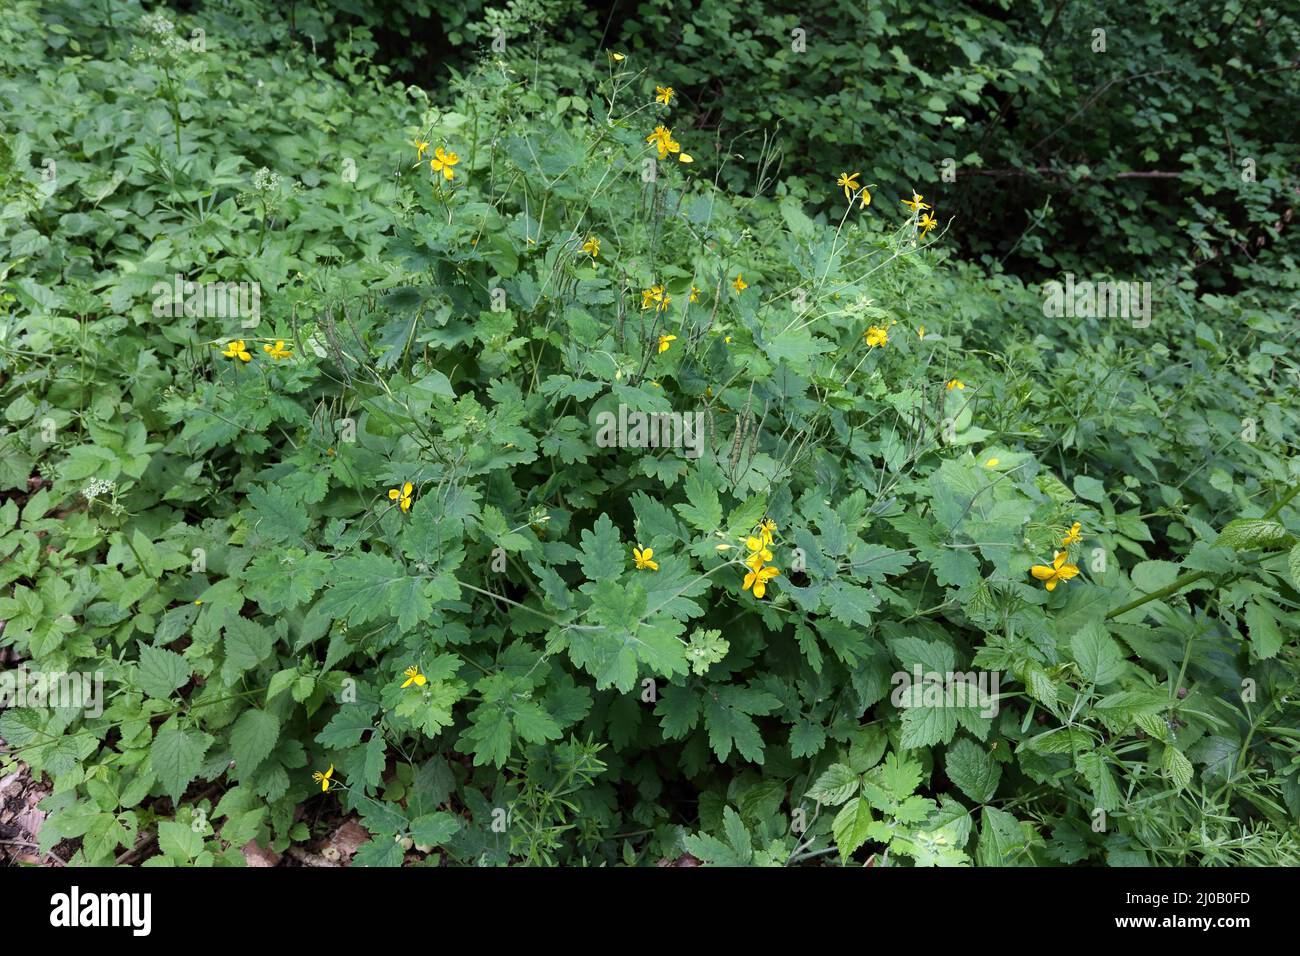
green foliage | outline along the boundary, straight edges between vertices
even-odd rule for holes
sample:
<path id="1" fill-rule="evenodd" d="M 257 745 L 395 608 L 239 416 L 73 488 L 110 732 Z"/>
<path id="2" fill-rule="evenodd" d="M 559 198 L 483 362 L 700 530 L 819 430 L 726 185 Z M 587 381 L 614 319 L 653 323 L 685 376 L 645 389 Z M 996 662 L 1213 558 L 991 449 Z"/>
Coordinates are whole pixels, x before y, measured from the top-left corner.
<path id="1" fill-rule="evenodd" d="M 894 214 L 920 159 L 881 153 L 874 205 L 826 214 L 839 154 L 807 146 L 819 185 L 714 183 L 701 114 L 653 102 L 654 81 L 674 81 L 670 63 L 554 54 L 526 75 L 492 59 L 427 91 L 392 82 L 365 35 L 315 52 L 258 4 L 229 4 L 202 51 L 189 40 L 199 21 L 97 9 L 18 2 L 0 25 L 6 293 L 0 304 L 0 647 L 35 670 L 102 677 L 102 710 L 35 700 L 0 713 L 1 773 L 18 760 L 53 783 L 42 844 L 76 840 L 75 863 L 108 863 L 153 833 L 149 865 L 238 865 L 250 840 L 280 850 L 318 838 L 308 821 L 354 814 L 370 834 L 354 865 L 654 864 L 690 856 L 712 865 L 1208 865 L 1296 862 L 1300 785 L 1297 709 L 1297 458 L 1293 305 L 1264 282 L 1231 296 L 1169 289 L 1153 322 L 1045 316 L 1039 291 L 949 257 L 950 241 Z M 901 35 L 867 50 L 897 64 L 891 110 L 924 86 L 940 121 L 969 80 L 941 63 L 909 82 L 902 36 L 933 25 L 901 14 L 867 22 Z M 1013 33 L 945 23 L 942 38 L 1005 87 L 1044 62 Z M 714 6 L 682 55 L 683 87 L 754 68 L 758 53 L 720 64 Z M 184 283 L 257 283 L 260 304 L 221 315 L 191 301 Z M 582 22 L 568 7 L 499 11 L 502 24 Z M 648 144 L 661 123 L 695 163 Z M 1060 550 L 1079 574 L 1044 587 Z M 809 103 L 832 123 L 850 122 L 844 108 Z"/>

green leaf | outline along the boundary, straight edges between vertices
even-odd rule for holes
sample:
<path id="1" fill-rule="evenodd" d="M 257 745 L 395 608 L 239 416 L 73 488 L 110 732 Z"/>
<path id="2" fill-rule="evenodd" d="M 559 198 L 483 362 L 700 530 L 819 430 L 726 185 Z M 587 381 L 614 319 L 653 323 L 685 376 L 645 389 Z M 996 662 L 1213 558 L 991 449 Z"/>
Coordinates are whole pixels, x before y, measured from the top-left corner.
<path id="1" fill-rule="evenodd" d="M 199 731 L 185 731 L 173 726 L 165 727 L 159 731 L 150 747 L 150 765 L 155 775 L 174 804 L 179 803 L 182 794 L 197 775 L 205 755 L 213 740 L 212 736 Z"/>
<path id="2" fill-rule="evenodd" d="M 579 561 L 584 574 L 590 582 L 604 582 L 619 577 L 625 568 L 630 552 L 624 554 L 619 533 L 606 513 L 601 513 L 591 530 L 582 530 L 581 537 L 582 554 Z"/>
<path id="3" fill-rule="evenodd" d="M 1238 550 L 1253 549 L 1271 549 L 1281 547 L 1291 542 L 1292 537 L 1283 525 L 1277 521 L 1257 518 L 1239 518 L 1228 523 L 1219 534 L 1215 542 L 1215 546 L 1227 546 Z"/>
<path id="4" fill-rule="evenodd" d="M 1189 759 L 1175 747 L 1171 745 L 1166 745 L 1162 762 L 1162 767 L 1165 774 L 1179 789 L 1185 789 L 1189 784 L 1193 775 L 1193 767 Z"/>
<path id="5" fill-rule="evenodd" d="M 837 813 L 832 823 L 832 833 L 842 860 L 847 862 L 852 853 L 862 846 L 868 839 L 874 819 L 868 801 L 861 797 L 854 797 Z"/>
<path id="6" fill-rule="evenodd" d="M 1279 627 L 1276 615 L 1276 609 L 1268 602 L 1258 597 L 1247 607 L 1245 615 L 1252 646 L 1257 657 L 1261 659 L 1269 659 L 1275 657 L 1283 645 L 1285 638 Z"/>
<path id="7" fill-rule="evenodd" d="M 184 657 L 172 651 L 160 648 L 145 646 L 140 649 L 137 682 L 141 689 L 149 696 L 162 699 L 169 698 L 174 691 L 188 682 L 191 675 L 191 667 Z"/>
<path id="8" fill-rule="evenodd" d="M 1098 685 L 1110 683 L 1122 675 L 1126 669 L 1124 657 L 1117 643 L 1107 634 L 1101 621 L 1093 621 L 1077 632 L 1072 639 L 1071 644 L 1075 659 L 1084 678 Z"/>
<path id="9" fill-rule="evenodd" d="M 271 654 L 275 641 L 271 632 L 260 624 L 242 617 L 237 617 L 227 624 L 225 630 L 225 646 L 226 658 L 221 674 L 228 684 L 234 684 L 240 674 L 257 666 Z"/>
<path id="10" fill-rule="evenodd" d="M 448 812 L 440 811 L 423 815 L 413 820 L 410 826 L 410 836 L 418 846 L 441 846 L 461 830 L 462 822 L 458 816 Z"/>
<path id="11" fill-rule="evenodd" d="M 704 721 L 710 745 L 720 761 L 725 761 L 734 747 L 743 757 L 755 763 L 762 764 L 764 759 L 764 742 L 751 716 L 768 714 L 780 706 L 780 701 L 771 695 L 751 688 L 732 685 L 721 685 L 713 688 L 706 694 L 704 706 Z"/>
<path id="12" fill-rule="evenodd" d="M 687 502 L 675 505 L 675 509 L 694 527 L 701 532 L 711 533 L 719 529 L 723 513 L 716 489 L 705 480 L 697 469 L 688 474 L 685 483 Z"/>
<path id="13" fill-rule="evenodd" d="M 836 806 L 842 803 L 857 792 L 860 781 L 858 773 L 846 764 L 833 764 L 819 776 L 817 780 L 807 791 L 807 796 L 825 805 Z"/>
<path id="14" fill-rule="evenodd" d="M 236 721 L 231 732 L 231 748 L 236 764 L 236 771 L 239 779 L 244 780 L 250 776 L 274 748 L 280 734 L 280 724 L 277 718 L 266 711 L 253 708 L 245 711 Z"/>
<path id="15" fill-rule="evenodd" d="M 1001 774 L 1001 767 L 983 748 L 962 736 L 948 748 L 945 759 L 946 772 L 950 780 L 968 797 L 976 803 L 987 803 L 995 793 Z"/>

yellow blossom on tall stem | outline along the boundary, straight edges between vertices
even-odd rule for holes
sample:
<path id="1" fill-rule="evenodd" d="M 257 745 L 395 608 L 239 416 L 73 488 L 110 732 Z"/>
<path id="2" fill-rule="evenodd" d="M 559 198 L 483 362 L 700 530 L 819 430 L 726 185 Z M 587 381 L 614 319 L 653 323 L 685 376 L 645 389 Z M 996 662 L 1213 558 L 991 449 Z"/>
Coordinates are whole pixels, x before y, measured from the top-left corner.
<path id="1" fill-rule="evenodd" d="M 666 87 L 656 86 L 655 91 L 655 101 L 666 106 L 670 105 L 675 92 L 672 87 Z"/>
<path id="2" fill-rule="evenodd" d="M 844 195 L 846 200 L 850 200 L 855 192 L 862 187 L 857 179 L 861 175 L 858 171 L 851 174 L 842 171 L 835 185 L 843 187 Z"/>
<path id="3" fill-rule="evenodd" d="M 769 547 L 769 542 L 760 537 L 749 536 L 745 541 L 746 547 L 750 554 L 745 560 L 746 565 L 757 571 L 764 563 L 773 560 L 773 554 Z"/>
<path id="4" fill-rule="evenodd" d="M 331 764 L 326 772 L 322 773 L 318 771 L 312 772 L 312 778 L 313 782 L 320 783 L 322 792 L 327 792 L 332 782 L 332 775 L 335 767 Z"/>
<path id="5" fill-rule="evenodd" d="M 652 144 L 658 151 L 659 159 L 664 159 L 671 153 L 680 153 L 680 145 L 673 139 L 670 131 L 662 125 L 658 125 L 651 134 L 646 137 L 646 142 Z"/>
<path id="6" fill-rule="evenodd" d="M 587 238 L 586 242 L 582 245 L 582 250 L 590 255 L 593 260 L 598 257 L 600 249 L 600 240 L 594 236 Z"/>
<path id="7" fill-rule="evenodd" d="M 440 146 L 434 149 L 434 156 L 430 161 L 430 166 L 433 172 L 442 172 L 445 180 L 450 181 L 454 179 L 454 172 L 452 167 L 461 160 L 458 155 Z"/>
<path id="8" fill-rule="evenodd" d="M 426 141 L 415 141 L 414 145 L 417 150 L 417 162 L 422 160 L 424 154 L 427 150 L 430 144 Z"/>
<path id="9" fill-rule="evenodd" d="M 693 303 L 699 301 L 700 290 L 694 285 L 692 284 L 688 302 Z"/>
<path id="10" fill-rule="evenodd" d="M 958 379 L 954 378 L 946 383 L 946 388 L 951 391 L 955 389 L 962 390 L 966 388 L 965 384 Z"/>
<path id="11" fill-rule="evenodd" d="M 246 348 L 244 340 L 232 340 L 227 343 L 227 349 L 221 353 L 226 357 L 231 358 L 236 358 L 243 362 L 248 363 L 251 359 L 251 355 Z"/>
<path id="12" fill-rule="evenodd" d="M 282 359 L 288 358 L 292 355 L 291 350 L 286 348 L 286 343 L 282 340 L 277 340 L 273 346 L 269 343 L 263 345 L 263 351 L 267 353 L 277 362 Z"/>
<path id="13" fill-rule="evenodd" d="M 409 512 L 412 502 L 413 484 L 409 482 L 405 482 L 400 488 L 393 488 L 388 491 L 388 496 L 390 500 L 397 501 L 402 512 Z"/>
<path id="14" fill-rule="evenodd" d="M 920 236 L 923 238 L 933 229 L 937 226 L 937 220 L 931 214 L 927 212 L 918 220 L 918 225 L 920 232 Z"/>
<path id="15" fill-rule="evenodd" d="M 922 201 L 923 197 L 919 194 L 914 193 L 912 199 L 904 199 L 899 201 L 909 208 L 914 214 L 919 211 L 932 208 L 930 205 Z"/>
<path id="16" fill-rule="evenodd" d="M 764 544 L 770 546 L 773 540 L 773 532 L 777 531 L 777 526 L 773 520 L 769 518 L 764 518 L 759 527 L 759 534 Z"/>
<path id="17" fill-rule="evenodd" d="M 737 295 L 741 293 L 749 286 L 743 279 L 742 274 L 738 274 L 732 284 Z"/>

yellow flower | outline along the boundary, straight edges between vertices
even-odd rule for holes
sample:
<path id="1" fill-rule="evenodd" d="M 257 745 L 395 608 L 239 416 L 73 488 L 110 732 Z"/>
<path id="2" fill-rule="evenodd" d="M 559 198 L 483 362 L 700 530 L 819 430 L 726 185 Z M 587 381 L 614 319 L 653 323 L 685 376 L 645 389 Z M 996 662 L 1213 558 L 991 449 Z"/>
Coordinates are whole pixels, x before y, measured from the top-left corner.
<path id="1" fill-rule="evenodd" d="M 405 482 L 399 490 L 399 488 L 393 488 L 389 490 L 388 495 L 390 500 L 398 501 L 400 509 L 404 512 L 409 511 L 412 503 L 413 484 L 409 482 Z"/>
<path id="2" fill-rule="evenodd" d="M 661 354 L 669 349 L 671 342 L 678 338 L 674 335 L 660 335 L 658 342 L 658 352 Z"/>
<path id="3" fill-rule="evenodd" d="M 761 599 L 765 595 L 767 582 L 780 574 L 779 568 L 772 566 L 751 570 L 745 577 L 743 583 L 743 590 L 752 590 L 754 597 Z"/>
<path id="4" fill-rule="evenodd" d="M 924 325 L 920 325 L 918 329 L 918 335 L 919 339 L 923 340 L 925 336 L 925 329 Z"/>
<path id="5" fill-rule="evenodd" d="M 581 250 L 587 253 L 593 258 L 593 260 L 597 258 L 600 250 L 600 240 L 595 237 L 588 237 Z"/>
<path id="6" fill-rule="evenodd" d="M 659 565 L 652 558 L 654 553 L 652 548 L 648 548 L 642 549 L 634 545 L 633 550 L 633 554 L 637 570 L 649 569 L 653 571 L 659 570 Z"/>
<path id="7" fill-rule="evenodd" d="M 689 298 L 689 302 L 693 303 L 698 301 L 699 297 L 700 291 L 695 285 L 692 284 Z"/>
<path id="8" fill-rule="evenodd" d="M 909 200 L 906 199 L 899 201 L 906 206 L 914 213 L 923 210 L 933 208 L 928 204 L 922 202 L 923 197 L 919 194 L 914 193 L 913 198 Z"/>
<path id="9" fill-rule="evenodd" d="M 990 468 L 995 468 L 1000 462 L 999 458 L 994 457 L 990 457 L 985 463 L 985 467 Z"/>
<path id="10" fill-rule="evenodd" d="M 642 291 L 643 300 L 642 305 L 643 310 L 647 309 L 653 306 L 659 311 L 666 310 L 671 300 L 671 296 L 666 294 L 665 289 L 663 285 L 655 285 Z"/>
<path id="11" fill-rule="evenodd" d="M 427 678 L 420 673 L 419 669 L 415 666 L 410 666 L 402 673 L 407 679 L 400 687 L 404 689 L 413 683 L 419 686 L 424 686 L 427 682 Z"/>
<path id="12" fill-rule="evenodd" d="M 225 357 L 232 358 L 237 358 L 246 363 L 250 361 L 252 356 L 246 349 L 244 340 L 232 340 L 227 343 L 227 349 L 222 353 Z"/>
<path id="13" fill-rule="evenodd" d="M 924 238 L 937 224 L 937 220 L 927 212 L 921 216 L 918 222 L 921 237 Z"/>
<path id="14" fill-rule="evenodd" d="M 869 347 L 882 347 L 886 345 L 888 341 L 888 332 L 886 328 L 878 326 L 872 326 L 863 334 Z"/>
<path id="15" fill-rule="evenodd" d="M 946 383 L 946 388 L 949 390 L 957 389 L 964 390 L 966 386 L 958 379 L 954 378 Z"/>
<path id="16" fill-rule="evenodd" d="M 693 163 L 693 157 L 689 154 L 683 152 L 678 155 L 678 162 L 685 164 L 689 164 Z"/>
<path id="17" fill-rule="evenodd" d="M 745 543 L 750 554 L 744 562 L 756 572 L 764 563 L 773 560 L 773 554 L 768 546 L 769 542 L 760 537 L 751 536 L 746 539 Z"/>
<path id="18" fill-rule="evenodd" d="M 423 155 L 428 148 L 429 144 L 427 141 L 417 141 L 413 144 L 417 150 L 417 161 L 422 160 Z"/>
<path id="19" fill-rule="evenodd" d="M 610 59 L 614 62 L 620 62 L 624 60 L 625 56 L 624 54 L 612 51 L 608 51 L 608 55 Z"/>
<path id="20" fill-rule="evenodd" d="M 277 340 L 274 345 L 266 344 L 263 345 L 263 351 L 271 355 L 272 358 L 277 361 L 291 356 L 291 350 L 285 348 L 285 342 L 282 340 Z"/>
<path id="21" fill-rule="evenodd" d="M 313 782 L 320 783 L 322 792 L 327 792 L 332 781 L 331 779 L 334 769 L 332 763 L 326 772 L 322 773 L 318 771 L 312 773 L 312 778 Z"/>
<path id="22" fill-rule="evenodd" d="M 861 188 L 860 184 L 857 180 L 861 173 L 857 172 L 850 174 L 846 172 L 842 172 L 835 185 L 843 187 L 844 193 L 846 200 L 851 199 L 854 192 Z"/>
<path id="23" fill-rule="evenodd" d="M 454 178 L 453 166 L 458 163 L 460 159 L 458 155 L 439 146 L 434 151 L 434 157 L 430 161 L 431 169 L 435 172 L 441 171 L 448 182 Z"/>
<path id="24" fill-rule="evenodd" d="M 1067 546 L 1081 541 L 1081 533 L 1080 535 L 1081 525 L 1079 522 L 1074 522 L 1066 535 L 1061 542 L 1062 546 Z"/>
<path id="25" fill-rule="evenodd" d="M 732 284 L 735 291 L 738 294 L 742 293 L 744 289 L 748 288 L 748 284 L 743 279 L 742 275 L 738 274 Z"/>
<path id="26" fill-rule="evenodd" d="M 655 101 L 667 106 L 671 105 L 671 101 L 675 92 L 672 87 L 664 87 L 656 86 L 655 91 Z"/>
<path id="27" fill-rule="evenodd" d="M 765 545 L 771 545 L 773 538 L 773 533 L 777 528 L 776 523 L 769 518 L 766 518 L 760 523 L 759 534 Z"/>
<path id="28" fill-rule="evenodd" d="M 1059 582 L 1067 581 L 1080 573 L 1078 567 L 1068 562 L 1068 552 L 1055 552 L 1052 566 L 1042 565 L 1033 566 L 1030 570 L 1033 577 L 1044 582 L 1046 590 L 1053 591 Z"/>
<path id="29" fill-rule="evenodd" d="M 680 153 L 680 145 L 673 139 L 670 131 L 662 125 L 658 125 L 651 134 L 646 137 L 646 142 L 654 145 L 658 152 L 660 159 L 664 159 L 671 153 Z"/>

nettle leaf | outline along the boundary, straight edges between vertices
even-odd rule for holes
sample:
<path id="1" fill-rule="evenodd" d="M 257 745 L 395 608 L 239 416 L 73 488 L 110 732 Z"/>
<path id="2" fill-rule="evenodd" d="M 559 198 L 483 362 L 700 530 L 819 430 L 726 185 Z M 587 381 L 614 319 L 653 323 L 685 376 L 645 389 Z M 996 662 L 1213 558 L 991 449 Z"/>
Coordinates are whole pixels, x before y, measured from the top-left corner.
<path id="1" fill-rule="evenodd" d="M 1246 609 L 1245 616 L 1252 646 L 1256 656 L 1261 659 L 1269 659 L 1275 657 L 1282 647 L 1285 639 L 1277 621 L 1276 610 L 1268 601 L 1257 597 Z"/>
<path id="2" fill-rule="evenodd" d="M 141 648 L 135 683 L 149 696 L 164 699 L 170 697 L 173 692 L 188 682 L 192 673 L 190 663 L 182 656 L 172 651 L 160 648 L 146 646 Z"/>
<path id="3" fill-rule="evenodd" d="M 720 761 L 725 761 L 734 747 L 744 758 L 758 764 L 763 764 L 765 744 L 751 716 L 768 714 L 780 707 L 780 701 L 768 693 L 743 686 L 719 685 L 705 692 L 703 714 L 710 745 Z"/>
<path id="4" fill-rule="evenodd" d="M 854 797 L 837 813 L 832 823 L 832 834 L 842 860 L 847 862 L 852 853 L 865 844 L 870 837 L 873 829 L 874 820 L 869 802 L 861 797 Z"/>
<path id="5" fill-rule="evenodd" d="M 1175 747 L 1171 745 L 1166 745 L 1164 751 L 1162 762 L 1162 768 L 1165 775 L 1180 789 L 1184 789 L 1190 784 L 1194 769 L 1190 760 Z"/>
<path id="6" fill-rule="evenodd" d="M 968 797 L 976 803 L 987 803 L 995 793 L 1001 774 L 1001 767 L 986 750 L 964 737 L 960 737 L 948 748 L 945 760 L 945 770 L 950 780 Z"/>
<path id="7" fill-rule="evenodd" d="M 1254 549 L 1268 550 L 1283 547 L 1293 542 L 1293 537 L 1281 523 L 1275 520 L 1258 518 L 1240 518 L 1229 522 L 1222 530 L 1215 541 L 1215 545 L 1229 547 L 1239 550 Z"/>
<path id="8" fill-rule="evenodd" d="M 1084 678 L 1098 685 L 1110 683 L 1126 673 L 1126 663 L 1118 644 L 1107 634 L 1101 622 L 1095 620 L 1074 634 L 1071 644 L 1075 659 Z"/>
<path id="9" fill-rule="evenodd" d="M 260 665 L 272 652 L 275 642 L 274 636 L 266 627 L 245 618 L 235 618 L 226 626 L 224 643 L 226 656 L 221 675 L 227 684 L 234 684 L 241 674 Z"/>
<path id="10" fill-rule="evenodd" d="M 280 721 L 266 710 L 250 709 L 241 714 L 231 730 L 231 750 L 236 762 L 236 769 L 239 779 L 245 780 L 257 769 L 273 749 L 280 736 Z"/>
<path id="11" fill-rule="evenodd" d="M 1297 544 L 1291 551 L 1288 558 L 1288 564 L 1292 584 L 1300 591 L 1300 544 Z"/>
<path id="12" fill-rule="evenodd" d="M 183 730 L 170 723 L 159 731 L 150 747 L 149 762 L 154 774 L 174 804 L 179 803 L 182 794 L 198 773 L 208 749 L 215 739 L 209 734 L 195 730 Z"/>
<path id="13" fill-rule="evenodd" d="M 856 793 L 860 783 L 859 774 L 846 764 L 831 764 L 808 790 L 806 795 L 820 803 L 831 806 L 837 806 Z"/>

